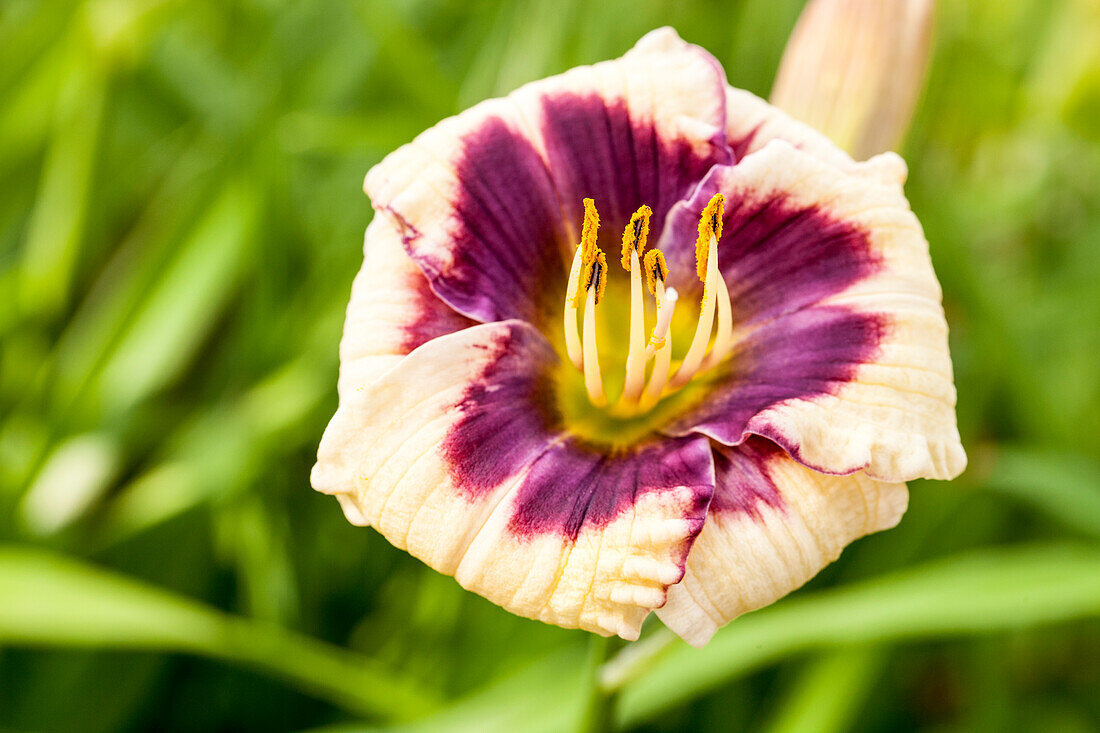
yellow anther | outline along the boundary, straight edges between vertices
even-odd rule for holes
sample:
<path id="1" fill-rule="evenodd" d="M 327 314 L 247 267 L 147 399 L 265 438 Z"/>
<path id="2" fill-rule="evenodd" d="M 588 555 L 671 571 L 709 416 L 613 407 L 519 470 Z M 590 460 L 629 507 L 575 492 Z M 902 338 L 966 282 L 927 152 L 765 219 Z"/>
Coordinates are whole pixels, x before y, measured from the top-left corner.
<path id="1" fill-rule="evenodd" d="M 584 210 L 580 246 L 582 250 L 582 259 L 586 265 L 590 263 L 595 259 L 597 250 L 596 242 L 599 225 L 599 215 L 592 197 L 583 199 Z"/>
<path id="2" fill-rule="evenodd" d="M 631 271 L 631 252 L 636 251 L 640 259 L 644 254 L 649 231 L 649 220 L 652 214 L 650 207 L 643 204 L 633 215 L 629 223 L 624 230 L 622 241 L 621 264 L 626 271 Z"/>
<path id="3" fill-rule="evenodd" d="M 698 236 L 696 244 L 696 253 L 697 275 L 701 281 L 706 282 L 707 276 L 708 254 L 712 235 L 716 241 L 721 239 L 722 234 L 724 207 L 724 196 L 719 193 L 712 197 L 702 212 L 698 226 Z"/>
<path id="4" fill-rule="evenodd" d="M 585 267 L 584 274 L 585 292 L 594 288 L 595 292 L 595 304 L 599 304 L 606 289 L 607 279 L 607 266 L 606 257 L 603 251 L 596 248 L 594 258 Z"/>
<path id="5" fill-rule="evenodd" d="M 646 253 L 644 263 L 644 269 L 647 280 L 647 286 L 649 291 L 652 295 L 657 296 L 657 287 L 658 283 L 662 284 L 666 281 L 668 274 L 668 267 L 663 253 L 660 250 L 654 249 Z"/>
<path id="6" fill-rule="evenodd" d="M 574 264 L 579 260 L 579 268 L 576 279 L 571 276 L 569 281 L 567 293 L 567 303 L 571 303 L 573 308 L 578 309 L 583 306 L 590 276 L 591 265 L 601 253 L 597 245 L 597 238 L 599 223 L 599 215 L 592 198 L 583 198 L 584 210 L 581 238 Z M 579 287 L 583 281 L 585 287 Z"/>

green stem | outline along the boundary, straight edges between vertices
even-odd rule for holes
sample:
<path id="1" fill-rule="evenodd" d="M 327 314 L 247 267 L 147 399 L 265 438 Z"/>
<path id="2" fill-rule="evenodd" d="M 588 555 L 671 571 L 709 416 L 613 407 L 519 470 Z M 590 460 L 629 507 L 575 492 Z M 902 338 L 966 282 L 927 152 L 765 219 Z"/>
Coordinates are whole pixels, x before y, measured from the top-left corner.
<path id="1" fill-rule="evenodd" d="M 625 647 L 601 666 L 599 683 L 605 692 L 615 693 L 650 669 L 677 640 L 677 636 L 662 626 L 646 637 Z"/>
<path id="2" fill-rule="evenodd" d="M 610 639 L 592 633 L 590 638 L 588 658 L 585 667 L 583 680 L 584 690 L 584 702 L 576 730 L 580 733 L 608 733 L 614 730 L 614 711 L 618 691 L 605 689 L 601 682 L 601 671 L 604 664 L 618 645 Z"/>

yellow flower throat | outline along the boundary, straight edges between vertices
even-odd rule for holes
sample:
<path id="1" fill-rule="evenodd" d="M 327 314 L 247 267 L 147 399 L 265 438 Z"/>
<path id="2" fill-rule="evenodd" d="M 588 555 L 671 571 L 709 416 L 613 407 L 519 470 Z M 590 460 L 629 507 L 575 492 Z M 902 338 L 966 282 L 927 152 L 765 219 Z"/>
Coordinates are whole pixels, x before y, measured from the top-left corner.
<path id="1" fill-rule="evenodd" d="M 716 193 L 701 213 L 696 244 L 696 270 L 704 286 L 693 342 L 673 372 L 671 324 L 679 295 L 674 287 L 666 287 L 669 269 L 663 253 L 656 249 L 646 250 L 652 210 L 644 205 L 636 211 L 622 233 L 621 265 L 630 275 L 629 345 L 622 391 L 609 412 L 624 419 L 652 410 L 664 397 L 683 388 L 698 373 L 705 372 L 729 355 L 734 341 L 730 297 L 717 263 L 717 241 L 721 237 L 724 197 Z M 583 373 L 588 401 L 600 409 L 609 405 L 599 361 L 596 333 L 598 307 L 604 297 L 609 274 L 606 256 L 597 245 L 599 218 L 593 199 L 585 198 L 581 239 L 573 258 L 563 310 L 565 345 L 571 363 Z M 655 300 L 655 322 L 647 340 L 642 275 L 644 271 L 648 291 Z M 583 327 L 578 330 L 578 311 L 582 311 Z M 647 367 L 652 359 L 653 364 L 646 379 Z M 717 314 L 717 332 L 712 339 Z"/>

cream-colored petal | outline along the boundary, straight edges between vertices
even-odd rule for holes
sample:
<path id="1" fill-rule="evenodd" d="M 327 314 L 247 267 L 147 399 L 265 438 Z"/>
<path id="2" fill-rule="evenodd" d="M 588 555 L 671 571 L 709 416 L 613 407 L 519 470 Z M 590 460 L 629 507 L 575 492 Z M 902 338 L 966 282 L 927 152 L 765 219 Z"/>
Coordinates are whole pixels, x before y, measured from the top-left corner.
<path id="1" fill-rule="evenodd" d="M 363 264 L 353 283 L 340 348 L 340 373 L 338 387 L 341 396 L 367 387 L 376 379 L 391 368 L 416 347 L 430 339 L 469 326 L 473 323 L 455 312 L 432 293 L 425 277 L 403 248 L 400 235 L 385 217 L 374 217 L 365 234 Z"/>
<path id="2" fill-rule="evenodd" d="M 803 152 L 846 172 L 864 176 L 885 183 L 904 184 L 907 176 L 907 167 L 903 159 L 893 153 L 883 153 L 865 161 L 856 161 L 821 132 L 809 125 L 795 119 L 780 109 L 747 91 L 727 86 L 727 132 L 730 145 L 740 158 L 763 149 L 772 140 L 783 140 Z"/>
<path id="3" fill-rule="evenodd" d="M 908 494 L 904 484 L 875 481 L 860 473 L 848 476 L 830 476 L 805 468 L 762 440 L 756 439 L 738 447 L 720 447 L 719 473 L 712 507 L 704 527 L 691 550 L 684 579 L 670 589 L 667 604 L 656 612 L 663 623 L 693 646 L 704 646 L 718 629 L 741 614 L 766 606 L 801 586 L 839 556 L 844 547 L 859 537 L 895 526 L 907 507 Z"/>
<path id="4" fill-rule="evenodd" d="M 400 235 L 385 217 L 376 217 L 367 228 L 364 244 L 364 262 L 353 283 L 340 346 L 340 364 L 338 391 L 342 401 L 352 399 L 355 394 L 368 389 L 375 380 L 394 367 L 417 346 L 434 337 L 467 327 L 473 322 L 455 312 L 432 293 L 426 278 L 404 250 Z M 354 524 L 361 525 L 366 523 L 350 500 L 338 496 L 347 517 Z"/>
<path id="5" fill-rule="evenodd" d="M 463 586 L 518 614 L 563 626 L 634 638 L 649 610 L 664 603 L 667 586 L 681 578 L 688 548 L 701 526 L 714 481 L 708 444 L 703 437 L 667 441 L 667 450 L 652 450 L 633 458 L 604 457 L 573 445 L 569 436 L 558 432 L 551 416 L 540 415 L 539 390 L 545 388 L 544 375 L 558 358 L 544 338 L 526 323 L 511 321 L 479 325 L 429 341 L 364 389 L 343 393 L 339 409 L 324 434 L 312 478 L 315 489 L 338 496 L 351 522 L 369 525 L 438 571 L 454 575 Z"/>
<path id="6" fill-rule="evenodd" d="M 865 233 L 871 252 L 879 261 L 870 274 L 839 293 L 819 302 L 816 307 L 838 307 L 880 318 L 881 334 L 873 356 L 859 365 L 851 379 L 831 394 L 782 403 L 754 417 L 748 429 L 778 440 L 806 464 L 828 472 L 845 473 L 862 469 L 872 478 L 887 481 L 905 481 L 917 478 L 951 479 L 960 474 L 967 464 L 955 416 L 956 393 L 948 344 L 948 328 L 941 303 L 941 293 L 922 228 L 899 187 L 854 176 L 837 181 L 834 171 L 804 155 L 792 162 L 788 146 L 778 140 L 742 165 L 758 166 L 775 189 L 785 191 L 790 201 L 819 206 L 836 220 L 851 223 Z M 787 165 L 780 172 L 774 169 L 780 159 Z"/>
<path id="7" fill-rule="evenodd" d="M 514 485 L 470 544 L 454 574 L 459 583 L 516 614 L 569 628 L 580 628 L 605 635 L 617 635 L 628 640 L 637 640 L 641 625 L 651 610 L 665 603 L 669 586 L 682 578 L 687 544 L 684 539 L 695 535 L 698 525 L 684 517 L 694 513 L 695 499 L 690 490 L 644 495 L 631 507 L 604 527 L 586 526 L 575 539 L 551 533 L 521 538 L 509 529 L 515 491 Z"/>

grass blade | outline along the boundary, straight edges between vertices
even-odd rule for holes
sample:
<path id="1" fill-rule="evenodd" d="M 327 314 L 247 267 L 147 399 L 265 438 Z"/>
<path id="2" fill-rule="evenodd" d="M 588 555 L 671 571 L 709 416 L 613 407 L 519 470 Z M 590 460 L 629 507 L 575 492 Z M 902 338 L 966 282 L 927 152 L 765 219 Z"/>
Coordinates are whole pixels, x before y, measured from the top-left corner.
<path id="1" fill-rule="evenodd" d="M 103 370 L 101 385 L 104 403 L 115 409 L 124 409 L 167 384 L 184 369 L 232 294 L 255 238 L 260 212 L 260 198 L 253 187 L 241 181 L 230 181 L 204 218 L 198 222 L 176 259 L 172 262 Z"/>
<path id="2" fill-rule="evenodd" d="M 436 704 L 434 697 L 368 659 L 281 628 L 230 615 L 192 600 L 86 564 L 38 550 L 19 547 L 0 547 L 0 644 L 128 649 L 183 652 L 227 660 L 260 669 L 357 714 L 400 719 L 421 715 Z"/>
<path id="3" fill-rule="evenodd" d="M 1100 549 L 1057 545 L 982 551 L 935 562 L 867 582 L 794 599 L 746 616 L 720 631 L 706 648 L 695 650 L 682 643 L 675 646 L 645 674 L 623 692 L 620 705 L 623 722 L 631 725 L 704 693 L 737 676 L 788 655 L 812 648 L 949 636 L 981 634 L 1100 615 Z"/>
<path id="4" fill-rule="evenodd" d="M 748 615 L 720 631 L 705 649 L 694 649 L 677 640 L 655 658 L 645 658 L 645 670 L 622 688 L 618 711 L 621 728 L 632 727 L 703 694 L 730 680 L 802 651 L 917 639 L 985 634 L 1100 615 L 1100 549 L 1055 545 L 983 551 L 939 561 L 881 578 L 787 601 Z M 577 672 L 583 665 L 583 652 L 577 648 L 570 664 L 575 674 L 565 675 L 556 656 L 400 730 L 421 733 L 464 730 L 480 717 L 485 729 L 531 732 L 565 730 L 575 720 L 580 700 Z M 345 725 L 326 733 L 366 733 L 370 728 Z M 864 668 L 850 660 L 852 676 Z"/>
<path id="5" fill-rule="evenodd" d="M 77 63 L 61 91 L 54 132 L 45 163 L 36 204 L 30 220 L 22 257 L 20 291 L 21 310 L 27 314 L 53 316 L 66 305 L 83 240 L 95 161 L 106 102 L 107 78 L 96 62 Z"/>
<path id="6" fill-rule="evenodd" d="M 1044 511 L 1067 526 L 1100 539 L 1100 465 L 1082 456 L 1009 447 L 996 449 L 995 461 L 991 474 L 983 483 L 986 488 L 1018 499 Z"/>

